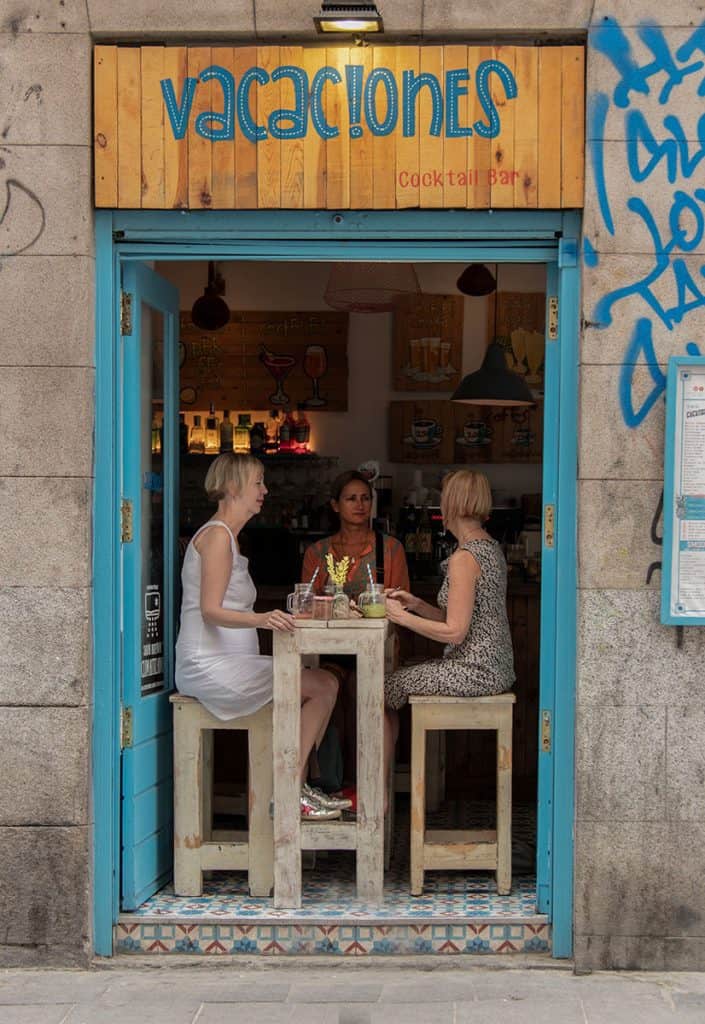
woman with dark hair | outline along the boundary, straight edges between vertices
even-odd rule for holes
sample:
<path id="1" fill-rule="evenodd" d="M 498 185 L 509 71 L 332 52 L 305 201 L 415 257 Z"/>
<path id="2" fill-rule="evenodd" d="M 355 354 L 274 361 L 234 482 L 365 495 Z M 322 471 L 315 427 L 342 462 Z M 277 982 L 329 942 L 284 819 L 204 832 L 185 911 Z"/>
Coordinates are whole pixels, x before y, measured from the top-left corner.
<path id="1" fill-rule="evenodd" d="M 393 537 L 374 532 L 370 524 L 372 490 L 369 480 L 355 469 L 340 474 L 332 483 L 330 504 L 339 521 L 339 528 L 336 533 L 309 546 L 303 560 L 302 581 L 307 582 L 315 577 L 314 590 L 321 594 L 329 582 L 325 558 L 330 552 L 337 563 L 347 556 L 350 562 L 345 590 L 351 598 L 356 599 L 369 583 L 370 574 L 375 582 L 384 583 L 385 588 L 409 589 L 409 577 L 403 545 Z"/>
<path id="2" fill-rule="evenodd" d="M 345 591 L 354 600 L 367 588 L 370 579 L 400 591 L 407 591 L 410 585 L 404 548 L 396 538 L 374 531 L 371 527 L 372 488 L 368 479 L 355 469 L 339 474 L 332 484 L 330 504 L 339 521 L 339 528 L 336 533 L 309 546 L 303 559 L 302 582 L 314 581 L 313 590 L 321 594 L 329 583 L 326 557 L 329 553 L 337 563 L 347 556 L 350 560 Z M 348 780 L 355 778 L 356 756 L 356 711 L 355 660 L 353 656 L 341 656 L 326 659 L 324 667 L 335 674 L 341 685 L 340 699 L 334 719 L 343 753 L 344 776 Z M 311 769 L 314 778 L 318 773 L 317 764 L 312 764 Z"/>

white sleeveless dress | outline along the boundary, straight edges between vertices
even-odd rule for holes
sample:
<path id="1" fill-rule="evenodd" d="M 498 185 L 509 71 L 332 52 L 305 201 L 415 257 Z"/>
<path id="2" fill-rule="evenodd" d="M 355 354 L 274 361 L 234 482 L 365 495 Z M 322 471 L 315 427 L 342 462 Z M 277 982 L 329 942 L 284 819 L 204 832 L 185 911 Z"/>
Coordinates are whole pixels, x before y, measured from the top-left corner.
<path id="1" fill-rule="evenodd" d="M 179 693 L 198 699 L 211 714 L 222 720 L 245 716 L 253 713 L 272 700 L 273 686 L 273 666 L 271 657 L 260 655 L 257 630 L 251 627 L 233 628 L 204 623 L 200 608 L 201 558 L 193 543 L 200 533 L 209 528 L 222 528 L 228 531 L 233 561 L 231 575 L 223 600 L 224 609 L 242 612 L 252 612 L 256 596 L 256 589 L 248 571 L 248 559 L 239 553 L 233 534 L 223 521 L 211 520 L 199 529 L 187 547 L 182 570 L 182 604 L 180 630 L 176 645 L 175 680 Z"/>

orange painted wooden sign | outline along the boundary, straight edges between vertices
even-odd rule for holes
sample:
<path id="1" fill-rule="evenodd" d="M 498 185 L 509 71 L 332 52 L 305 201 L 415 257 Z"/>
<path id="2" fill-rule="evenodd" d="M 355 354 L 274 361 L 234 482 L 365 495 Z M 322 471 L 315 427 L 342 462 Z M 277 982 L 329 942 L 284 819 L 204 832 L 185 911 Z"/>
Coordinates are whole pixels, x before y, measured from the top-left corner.
<path id="1" fill-rule="evenodd" d="M 332 48 L 291 46 L 239 47 L 96 46 L 94 117 L 95 197 L 97 207 L 160 209 L 246 209 L 551 208 L 582 207 L 584 184 L 584 49 L 580 46 L 451 46 Z"/>

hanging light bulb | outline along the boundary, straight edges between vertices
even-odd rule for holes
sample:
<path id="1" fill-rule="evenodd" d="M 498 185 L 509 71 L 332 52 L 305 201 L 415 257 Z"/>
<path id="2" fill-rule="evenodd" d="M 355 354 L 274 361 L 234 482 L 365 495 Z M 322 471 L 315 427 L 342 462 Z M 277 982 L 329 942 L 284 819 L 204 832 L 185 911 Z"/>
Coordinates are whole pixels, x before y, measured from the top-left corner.
<path id="1" fill-rule="evenodd" d="M 208 265 L 208 282 L 203 295 L 195 301 L 191 313 L 192 322 L 200 329 L 211 331 L 220 329 L 228 323 L 230 318 L 230 310 L 222 297 L 225 292 L 225 283 L 223 278 L 217 271 L 217 267 L 215 261 L 210 261 Z"/>

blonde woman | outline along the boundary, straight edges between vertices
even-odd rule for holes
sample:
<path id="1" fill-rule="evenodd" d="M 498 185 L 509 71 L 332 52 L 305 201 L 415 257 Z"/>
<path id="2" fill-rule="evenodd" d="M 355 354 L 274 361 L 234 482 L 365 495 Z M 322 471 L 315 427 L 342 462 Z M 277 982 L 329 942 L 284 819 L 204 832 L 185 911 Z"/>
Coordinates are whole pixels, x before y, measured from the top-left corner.
<path id="1" fill-rule="evenodd" d="M 506 607 L 507 568 L 500 546 L 482 527 L 491 512 L 491 493 L 489 483 L 484 474 L 470 470 L 460 470 L 445 477 L 440 498 L 444 525 L 457 539 L 457 549 L 441 567 L 445 575 L 434 606 L 404 590 L 387 590 L 387 615 L 390 620 L 425 637 L 446 644 L 442 658 L 397 670 L 385 680 L 385 698 L 388 710 L 386 743 L 389 757 L 398 728 L 396 711 L 406 703 L 410 695 L 477 696 L 497 694 L 509 690 L 514 682 L 513 652 Z"/>
<path id="2" fill-rule="evenodd" d="M 253 456 L 223 453 L 214 460 L 206 474 L 205 489 L 210 500 L 218 503 L 216 513 L 199 529 L 189 543 L 183 563 L 181 625 L 176 647 L 175 682 L 180 693 L 197 698 L 211 714 L 223 720 L 252 714 L 273 699 L 273 658 L 259 654 L 257 628 L 288 631 L 295 629 L 292 617 L 282 610 L 254 613 L 256 589 L 248 571 L 248 560 L 240 554 L 237 538 L 245 524 L 260 512 L 267 492 L 262 464 Z M 336 700 L 338 683 L 332 674 L 323 670 L 305 670 L 302 675 L 300 775 L 302 781 L 311 750 L 321 742 Z M 302 817 L 327 819 L 340 816 L 340 805 L 304 787 L 301 798 Z"/>

